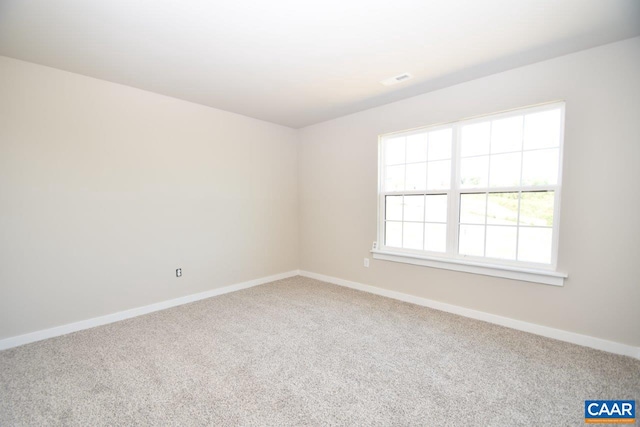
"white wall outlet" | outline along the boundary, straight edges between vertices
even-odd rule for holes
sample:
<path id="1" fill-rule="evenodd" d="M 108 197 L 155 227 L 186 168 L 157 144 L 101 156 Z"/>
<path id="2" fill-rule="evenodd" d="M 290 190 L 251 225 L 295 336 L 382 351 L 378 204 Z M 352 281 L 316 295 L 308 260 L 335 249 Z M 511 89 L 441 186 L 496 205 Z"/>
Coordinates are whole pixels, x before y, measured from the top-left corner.
<path id="1" fill-rule="evenodd" d="M 377 248 L 377 242 L 374 241 L 372 245 L 372 250 L 376 250 Z"/>
<path id="2" fill-rule="evenodd" d="M 179 268 L 177 269 L 176 270 L 176 277 L 181 277 L 182 275 L 182 270 L 183 269 Z"/>
<path id="3" fill-rule="evenodd" d="M 369 258 L 364 258 L 364 267 L 368 267 L 367 268 L 369 267 L 369 262 L 370 262 Z"/>

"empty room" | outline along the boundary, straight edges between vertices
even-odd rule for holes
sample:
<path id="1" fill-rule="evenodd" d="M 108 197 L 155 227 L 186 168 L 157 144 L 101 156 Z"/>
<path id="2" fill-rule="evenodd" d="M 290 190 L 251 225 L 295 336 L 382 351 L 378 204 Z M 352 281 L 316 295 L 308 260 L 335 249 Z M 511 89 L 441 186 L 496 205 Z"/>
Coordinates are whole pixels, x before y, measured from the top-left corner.
<path id="1" fill-rule="evenodd" d="M 0 0 L 0 426 L 557 426 L 638 423 L 637 404 L 640 394 L 640 237 L 640 100 L 640 0 L 539 0 L 257 1 Z"/>

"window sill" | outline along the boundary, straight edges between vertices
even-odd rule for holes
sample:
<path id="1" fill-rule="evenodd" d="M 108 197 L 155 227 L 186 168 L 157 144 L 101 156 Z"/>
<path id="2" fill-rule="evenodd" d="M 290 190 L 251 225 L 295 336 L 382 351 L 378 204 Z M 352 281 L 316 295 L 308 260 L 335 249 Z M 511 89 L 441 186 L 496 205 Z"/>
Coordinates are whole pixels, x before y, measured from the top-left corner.
<path id="1" fill-rule="evenodd" d="M 533 269 L 489 264 L 485 264 L 463 260 L 439 258 L 380 250 L 371 250 L 374 259 L 411 264 L 483 275 L 489 276 L 506 278 L 536 283 L 558 286 L 564 286 L 564 279 L 569 276 L 565 273 L 539 269 Z"/>

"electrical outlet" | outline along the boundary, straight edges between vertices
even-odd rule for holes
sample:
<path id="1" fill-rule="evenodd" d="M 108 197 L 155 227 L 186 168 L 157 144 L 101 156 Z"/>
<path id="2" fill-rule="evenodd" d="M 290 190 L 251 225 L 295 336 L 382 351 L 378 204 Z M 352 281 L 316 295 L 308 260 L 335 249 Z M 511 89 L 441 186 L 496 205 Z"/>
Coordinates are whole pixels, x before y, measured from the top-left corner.
<path id="1" fill-rule="evenodd" d="M 176 277 L 181 277 L 182 275 L 182 270 L 183 269 L 179 268 L 177 269 L 176 270 Z"/>
<path id="2" fill-rule="evenodd" d="M 369 260 L 370 262 L 369 258 L 364 258 L 364 267 L 367 267 L 368 269 L 369 265 Z"/>

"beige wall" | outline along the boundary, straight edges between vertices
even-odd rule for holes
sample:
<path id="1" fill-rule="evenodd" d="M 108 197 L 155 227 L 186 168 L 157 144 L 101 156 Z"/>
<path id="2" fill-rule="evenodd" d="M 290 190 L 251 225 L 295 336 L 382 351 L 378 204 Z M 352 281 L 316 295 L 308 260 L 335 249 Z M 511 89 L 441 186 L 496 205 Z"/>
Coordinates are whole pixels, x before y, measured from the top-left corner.
<path id="1" fill-rule="evenodd" d="M 640 342 L 640 195 L 636 187 L 640 176 L 640 38 L 635 38 L 480 79 L 302 129 L 300 133 L 299 165 L 301 269 L 561 329 L 637 346 Z M 564 179 L 560 233 L 559 270 L 570 273 L 564 287 L 557 287 L 416 266 L 372 259 L 370 268 L 363 268 L 363 258 L 370 257 L 369 249 L 376 238 L 377 178 L 377 135 L 559 99 L 566 99 L 566 125 Z"/>
<path id="2" fill-rule="evenodd" d="M 287 271 L 298 268 L 296 132 L 288 128 L 111 83 L 7 58 L 0 57 L 0 339 Z M 183 267 L 184 277 L 176 279 L 175 268 Z"/>
<path id="3" fill-rule="evenodd" d="M 640 258 L 640 192 L 635 190 L 640 168 L 640 37 L 487 77 L 296 131 L 276 125 L 107 82 L 0 57 L 0 339 L 115 312 L 298 268 L 474 309 L 632 345 L 640 345 L 640 281 L 636 264 Z M 368 269 L 361 265 L 376 237 L 377 135 L 557 99 L 567 100 L 565 156 L 559 269 L 571 275 L 562 288 L 375 260 Z M 184 278 L 174 277 L 176 267 L 183 267 Z"/>

